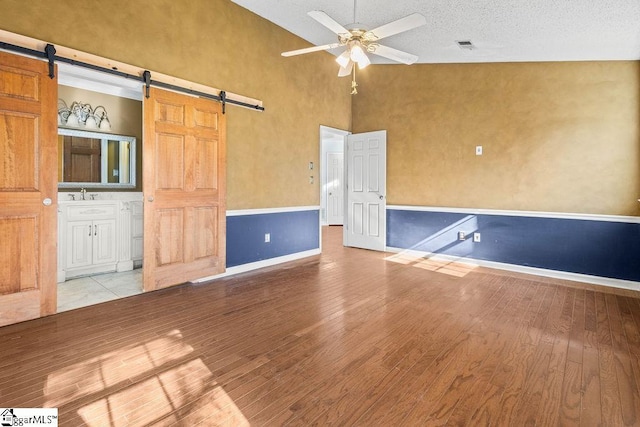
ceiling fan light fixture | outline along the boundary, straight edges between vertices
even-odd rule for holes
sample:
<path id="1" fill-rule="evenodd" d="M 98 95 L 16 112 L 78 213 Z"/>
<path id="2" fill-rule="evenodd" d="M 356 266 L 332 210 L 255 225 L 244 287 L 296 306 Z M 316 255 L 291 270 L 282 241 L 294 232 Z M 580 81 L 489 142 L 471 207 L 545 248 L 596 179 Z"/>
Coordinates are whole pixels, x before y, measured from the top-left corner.
<path id="1" fill-rule="evenodd" d="M 309 16 L 330 30 L 338 36 L 338 43 L 319 45 L 291 51 L 283 52 L 282 56 L 294 56 L 319 51 L 324 51 L 344 46 L 345 50 L 336 58 L 336 62 L 341 66 L 337 76 L 341 77 L 353 74 L 352 87 L 352 94 L 357 94 L 356 71 L 354 64 L 358 64 L 358 69 L 363 69 L 371 64 L 369 53 L 384 57 L 393 61 L 411 65 L 418 60 L 417 56 L 382 45 L 378 44 L 378 40 L 413 29 L 426 24 L 426 18 L 417 12 L 370 30 L 357 23 L 356 14 L 356 0 L 354 0 L 354 23 L 346 27 L 340 24 L 324 12 L 317 10 L 308 12 Z"/>
<path id="2" fill-rule="evenodd" d="M 349 50 L 345 50 L 343 53 L 336 58 L 336 62 L 343 68 L 346 68 L 350 60 L 350 54 Z"/>
<path id="3" fill-rule="evenodd" d="M 365 53 L 358 63 L 358 68 L 361 70 L 365 68 L 369 65 L 371 64 L 371 62 L 367 55 Z"/>
<path id="4" fill-rule="evenodd" d="M 359 42 L 353 44 L 350 48 L 350 56 L 351 60 L 357 63 L 359 63 L 362 61 L 368 60 L 367 56 Z"/>

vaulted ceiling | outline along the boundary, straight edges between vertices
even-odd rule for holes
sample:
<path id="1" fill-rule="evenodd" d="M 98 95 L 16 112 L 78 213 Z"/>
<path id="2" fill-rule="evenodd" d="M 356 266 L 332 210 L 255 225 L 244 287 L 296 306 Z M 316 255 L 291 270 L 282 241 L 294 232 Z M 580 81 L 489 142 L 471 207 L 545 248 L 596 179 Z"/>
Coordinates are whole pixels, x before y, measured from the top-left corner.
<path id="1" fill-rule="evenodd" d="M 313 10 L 322 10 L 342 25 L 358 22 L 371 29 L 415 12 L 421 13 L 427 20 L 427 25 L 384 39 L 384 45 L 418 55 L 420 63 L 516 62 L 527 61 L 632 60 L 640 60 L 640 0 L 394 0 L 358 0 L 354 1 L 320 0 L 231 0 L 236 3 L 310 42 L 319 45 L 337 42 L 337 36 L 306 14 Z M 456 42 L 469 40 L 473 43 L 474 49 L 461 49 Z M 389 60 L 373 56 L 373 63 L 393 63 Z M 342 49 L 333 49 L 331 53 L 339 54 Z M 307 47 L 302 45 L 288 49 Z"/>

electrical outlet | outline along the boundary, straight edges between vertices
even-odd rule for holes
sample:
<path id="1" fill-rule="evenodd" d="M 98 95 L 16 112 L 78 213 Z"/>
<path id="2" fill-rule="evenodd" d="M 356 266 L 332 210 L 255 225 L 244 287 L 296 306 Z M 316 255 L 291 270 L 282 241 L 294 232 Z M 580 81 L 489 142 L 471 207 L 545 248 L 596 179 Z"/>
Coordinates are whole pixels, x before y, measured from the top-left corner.
<path id="1" fill-rule="evenodd" d="M 309 184 L 313 184 L 314 182 L 314 178 L 315 177 L 311 176 L 309 178 Z"/>
<path id="2" fill-rule="evenodd" d="M 465 240 L 465 232 L 463 231 L 459 231 L 458 234 L 458 240 L 463 241 Z"/>
<path id="3" fill-rule="evenodd" d="M 314 168 L 314 164 L 313 162 L 309 162 L 309 170 L 313 170 Z"/>
<path id="4" fill-rule="evenodd" d="M 265 233 L 264 237 L 264 241 L 265 243 L 269 243 L 270 241 L 270 233 Z"/>
<path id="5" fill-rule="evenodd" d="M 475 233 L 473 233 L 473 241 L 476 242 L 481 242 L 481 233 L 477 232 Z"/>

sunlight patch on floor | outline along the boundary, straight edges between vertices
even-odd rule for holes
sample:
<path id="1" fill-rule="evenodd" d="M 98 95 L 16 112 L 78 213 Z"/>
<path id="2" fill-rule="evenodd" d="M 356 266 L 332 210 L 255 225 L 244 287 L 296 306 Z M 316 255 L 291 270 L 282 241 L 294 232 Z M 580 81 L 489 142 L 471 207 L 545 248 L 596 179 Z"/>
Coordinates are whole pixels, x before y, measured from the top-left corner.
<path id="1" fill-rule="evenodd" d="M 181 331 L 174 330 L 163 337 L 108 353 L 59 370 L 49 375 L 44 390 L 47 407 L 57 407 L 64 411 L 64 405 L 80 406 L 77 412 L 86 426 L 122 426 L 145 425 L 158 422 L 169 423 L 188 420 L 189 425 L 206 419 L 206 424 L 212 423 L 216 424 L 232 422 L 233 425 L 250 425 L 232 400 L 215 380 L 212 373 L 201 359 L 192 357 L 193 348 L 184 343 Z"/>
<path id="2" fill-rule="evenodd" d="M 384 260 L 405 265 L 408 265 L 426 270 L 458 277 L 464 277 L 479 266 L 471 263 L 456 261 L 435 256 L 426 258 L 424 254 L 414 251 L 405 251 L 386 257 Z"/>

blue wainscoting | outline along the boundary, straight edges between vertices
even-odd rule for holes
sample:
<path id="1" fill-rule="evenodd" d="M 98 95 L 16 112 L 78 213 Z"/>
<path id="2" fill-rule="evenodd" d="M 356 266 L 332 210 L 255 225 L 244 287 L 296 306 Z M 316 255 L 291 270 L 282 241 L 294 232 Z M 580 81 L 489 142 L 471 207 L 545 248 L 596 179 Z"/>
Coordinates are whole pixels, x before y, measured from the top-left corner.
<path id="1" fill-rule="evenodd" d="M 394 209 L 387 209 L 387 246 L 392 247 L 524 266 L 640 282 L 640 224 L 636 222 L 618 222 L 602 220 L 567 219 L 562 218 L 443 212 Z M 481 232 L 481 242 L 473 243 L 472 232 Z M 458 231 L 463 231 L 468 235 L 465 241 L 456 240 Z"/>
<path id="2" fill-rule="evenodd" d="M 270 213 L 246 214 L 227 216 L 227 267 L 232 267 L 315 249 L 319 249 L 319 209 Z M 270 233 L 270 242 L 266 244 L 264 240 L 265 233 Z"/>

